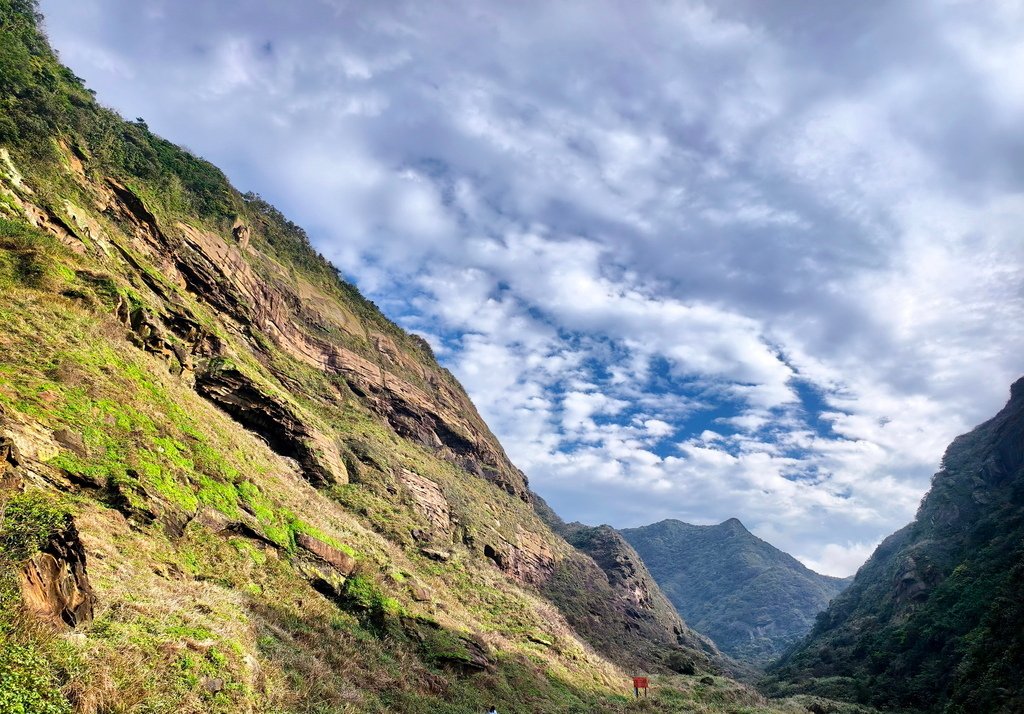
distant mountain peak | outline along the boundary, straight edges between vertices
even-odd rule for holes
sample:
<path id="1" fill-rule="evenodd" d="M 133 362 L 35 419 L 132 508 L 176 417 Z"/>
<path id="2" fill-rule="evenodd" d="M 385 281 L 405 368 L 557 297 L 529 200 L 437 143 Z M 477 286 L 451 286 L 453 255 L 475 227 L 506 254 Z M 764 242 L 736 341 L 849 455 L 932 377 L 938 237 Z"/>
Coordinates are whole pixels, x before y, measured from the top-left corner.
<path id="1" fill-rule="evenodd" d="M 622 534 L 644 560 L 651 574 L 688 624 L 714 641 L 723 652 L 748 663 L 761 664 L 771 660 L 809 631 L 816 614 L 825 608 L 831 599 L 847 585 L 846 581 L 812 572 L 792 557 L 751 533 L 737 517 L 712 525 L 692 525 L 672 518 L 644 527 L 623 530 Z"/>

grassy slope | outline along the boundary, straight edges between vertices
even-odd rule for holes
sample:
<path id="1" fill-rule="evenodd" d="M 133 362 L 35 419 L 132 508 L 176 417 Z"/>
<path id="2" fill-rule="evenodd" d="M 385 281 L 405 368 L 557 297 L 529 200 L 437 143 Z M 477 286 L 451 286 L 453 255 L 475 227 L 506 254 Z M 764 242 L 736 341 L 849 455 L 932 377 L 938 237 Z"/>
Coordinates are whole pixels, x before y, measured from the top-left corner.
<path id="1" fill-rule="evenodd" d="M 302 232 L 257 198 L 237 195 L 217 169 L 98 106 L 74 75 L 58 63 L 36 28 L 30 1 L 0 0 L 0 291 L 0 435 L 12 435 L 22 448 L 17 469 L 1 463 L 0 575 L 0 712 L 472 712 L 494 703 L 502 710 L 541 712 L 600 711 L 801 711 L 796 703 L 767 706 L 758 696 L 722 678 L 661 677 L 651 702 L 632 702 L 623 695 L 626 674 L 583 641 L 551 602 L 502 573 L 473 546 L 474 537 L 515 541 L 523 532 L 535 534 L 559 560 L 579 556 L 543 525 L 525 501 L 397 433 L 341 380 L 285 353 L 266 333 L 187 290 L 173 263 L 111 199 L 110 178 L 127 188 L 165 230 L 182 220 L 229 243 L 238 220 L 251 227 L 254 250 L 245 259 L 266 284 L 281 283 L 316 309 L 305 326 L 359 354 L 377 359 L 375 334 L 391 339 L 404 357 L 389 368 L 416 386 L 462 394 L 452 377 L 436 366 L 425 344 L 393 326 L 317 255 Z M 197 394 L 175 356 L 143 350 L 139 332 L 127 329 L 120 310 L 187 317 L 218 355 L 197 355 L 207 369 L 230 367 L 244 372 L 258 388 L 345 446 L 351 481 L 313 488 L 300 468 Z M 81 534 L 98 603 L 95 620 L 72 631 L 38 622 L 21 607 L 16 574 L 22 563 L 71 522 Z M 432 528 L 395 475 L 405 467 L 438 485 L 462 530 L 443 562 L 426 556 L 410 534 Z M 310 585 L 310 560 L 295 543 L 305 533 L 355 556 L 358 569 L 326 596 Z M 489 435 L 470 405 L 461 405 L 463 417 Z M 73 448 L 56 437 L 63 430 L 81 439 Z M 482 670 L 471 665 L 479 651 L 489 660 Z"/>

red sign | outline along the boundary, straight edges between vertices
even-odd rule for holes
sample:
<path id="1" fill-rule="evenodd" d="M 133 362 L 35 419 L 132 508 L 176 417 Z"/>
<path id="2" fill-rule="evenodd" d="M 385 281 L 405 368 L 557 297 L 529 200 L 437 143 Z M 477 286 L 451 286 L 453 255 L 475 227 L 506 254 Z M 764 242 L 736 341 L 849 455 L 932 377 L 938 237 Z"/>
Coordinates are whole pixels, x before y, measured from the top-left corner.
<path id="1" fill-rule="evenodd" d="M 639 689 L 648 689 L 648 677 L 634 677 L 633 682 L 634 688 Z"/>

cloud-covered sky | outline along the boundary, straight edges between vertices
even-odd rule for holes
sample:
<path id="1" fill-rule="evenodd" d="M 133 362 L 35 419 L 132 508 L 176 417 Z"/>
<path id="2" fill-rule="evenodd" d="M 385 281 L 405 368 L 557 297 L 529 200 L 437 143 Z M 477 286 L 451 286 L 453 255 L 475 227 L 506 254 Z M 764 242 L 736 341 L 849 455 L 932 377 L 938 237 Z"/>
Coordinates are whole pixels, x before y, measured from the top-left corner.
<path id="1" fill-rule="evenodd" d="M 824 573 L 851 574 L 881 538 L 910 520 L 950 438 L 996 413 L 1024 362 L 1024 4 L 992 0 L 626 2 L 359 2 L 343 0 L 42 0 L 48 34 L 64 60 L 112 108 L 220 165 L 242 190 L 255 190 L 307 228 L 319 249 L 400 324 L 429 338 L 538 491 L 566 518 L 626 527 L 672 517 L 698 524 L 739 517 L 751 530 Z"/>

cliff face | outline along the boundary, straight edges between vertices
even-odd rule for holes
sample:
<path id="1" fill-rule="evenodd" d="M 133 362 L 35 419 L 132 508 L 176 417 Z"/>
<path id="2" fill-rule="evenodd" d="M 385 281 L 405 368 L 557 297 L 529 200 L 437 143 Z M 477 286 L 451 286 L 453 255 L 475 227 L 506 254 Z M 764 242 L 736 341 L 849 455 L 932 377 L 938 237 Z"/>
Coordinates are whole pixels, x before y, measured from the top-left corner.
<path id="1" fill-rule="evenodd" d="M 1013 385 L 1009 402 L 997 416 L 952 442 L 913 523 L 887 538 L 857 574 L 851 586 L 820 616 L 810 636 L 780 661 L 772 675 L 776 691 L 817 691 L 889 707 L 939 712 L 1024 712 L 1024 690 L 1019 673 L 1024 670 L 1024 612 L 1020 598 L 1024 581 L 1024 378 Z"/>
<path id="2" fill-rule="evenodd" d="M 238 195 L 217 169 L 98 106 L 70 71 L 60 66 L 37 30 L 31 1 L 0 0 L 0 504 L 0 681 L 16 683 L 0 694 L 35 711 L 328 711 L 402 711 L 475 710 L 492 701 L 525 711 L 601 710 L 622 686 L 623 668 L 670 672 L 690 661 L 693 671 L 714 669 L 717 653 L 670 612 L 653 582 L 614 578 L 537 517 L 526 478 L 510 461 L 455 379 L 437 363 L 425 342 L 390 323 L 312 249 L 305 234 L 258 197 Z M 55 628 L 55 637 L 39 635 L 37 620 Z"/>
<path id="3" fill-rule="evenodd" d="M 697 526 L 670 519 L 644 527 L 622 530 L 622 536 L 634 547 L 677 610 L 695 629 L 711 638 L 726 654 L 753 665 L 762 665 L 775 658 L 810 630 L 816 614 L 826 608 L 830 600 L 842 590 L 847 581 L 814 573 L 792 557 L 751 534 L 736 518 L 714 526 Z"/>

